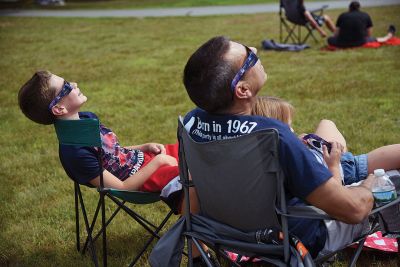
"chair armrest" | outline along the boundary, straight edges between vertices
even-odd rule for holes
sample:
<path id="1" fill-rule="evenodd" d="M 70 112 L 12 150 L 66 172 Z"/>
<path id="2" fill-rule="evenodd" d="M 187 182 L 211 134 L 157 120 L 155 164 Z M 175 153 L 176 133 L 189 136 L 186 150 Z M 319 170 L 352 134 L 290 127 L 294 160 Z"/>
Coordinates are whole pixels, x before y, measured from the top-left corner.
<path id="1" fill-rule="evenodd" d="M 310 10 L 308 10 L 312 13 L 316 13 L 317 12 L 321 13 L 319 15 L 323 14 L 323 11 L 329 7 L 329 5 L 324 5 L 319 8 Z"/>
<path id="2" fill-rule="evenodd" d="M 276 209 L 277 213 L 283 216 L 289 217 L 300 218 L 315 219 L 328 220 L 332 220 L 333 218 L 326 213 L 324 211 L 313 206 L 288 206 L 287 209 L 287 213 L 283 213 L 280 209 Z"/>
<path id="3" fill-rule="evenodd" d="M 376 214 L 376 213 L 381 211 L 396 204 L 399 204 L 400 202 L 400 196 L 398 196 L 395 200 L 388 203 L 382 206 L 374 208 L 370 213 L 370 215 L 372 215 Z"/>

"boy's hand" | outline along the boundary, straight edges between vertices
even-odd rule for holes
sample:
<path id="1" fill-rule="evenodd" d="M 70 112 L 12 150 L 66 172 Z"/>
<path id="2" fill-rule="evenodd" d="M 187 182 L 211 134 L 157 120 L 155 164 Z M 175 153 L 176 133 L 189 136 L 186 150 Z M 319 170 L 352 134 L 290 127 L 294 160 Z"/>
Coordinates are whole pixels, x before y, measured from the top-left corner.
<path id="1" fill-rule="evenodd" d="M 155 143 L 149 143 L 147 144 L 146 145 L 146 151 L 155 154 L 166 154 L 166 152 L 165 148 L 163 144 Z"/>

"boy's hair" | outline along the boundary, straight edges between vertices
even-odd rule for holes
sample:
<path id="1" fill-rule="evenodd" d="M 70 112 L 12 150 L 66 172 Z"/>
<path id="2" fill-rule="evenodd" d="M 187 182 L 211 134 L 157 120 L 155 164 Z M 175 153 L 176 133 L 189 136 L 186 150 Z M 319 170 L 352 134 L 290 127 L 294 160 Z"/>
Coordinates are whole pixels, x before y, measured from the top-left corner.
<path id="1" fill-rule="evenodd" d="M 259 96 L 256 100 L 253 107 L 252 111 L 252 115 L 257 115 L 276 119 L 281 121 L 287 124 L 289 124 L 294 115 L 294 107 L 288 102 L 277 97 L 265 96 Z"/>
<path id="2" fill-rule="evenodd" d="M 37 71 L 20 89 L 18 95 L 18 100 L 19 106 L 24 115 L 33 121 L 38 123 L 47 125 L 55 122 L 55 117 L 48 109 L 49 105 L 54 98 L 56 93 L 56 89 L 50 87 L 49 81 L 52 74 L 48 71 Z"/>
<path id="3" fill-rule="evenodd" d="M 234 66 L 233 62 L 228 62 L 224 57 L 230 47 L 230 42 L 229 38 L 223 36 L 219 36 L 211 39 L 205 43 L 192 54 L 187 63 L 184 70 L 183 82 L 190 98 L 198 107 L 211 113 L 216 113 L 225 109 L 229 108 L 232 103 L 233 98 L 233 94 L 230 89 L 232 80 L 239 68 Z"/>
<path id="4" fill-rule="evenodd" d="M 360 6 L 360 3 L 357 1 L 352 1 L 349 6 L 349 10 L 352 11 L 354 11 L 359 10 Z"/>

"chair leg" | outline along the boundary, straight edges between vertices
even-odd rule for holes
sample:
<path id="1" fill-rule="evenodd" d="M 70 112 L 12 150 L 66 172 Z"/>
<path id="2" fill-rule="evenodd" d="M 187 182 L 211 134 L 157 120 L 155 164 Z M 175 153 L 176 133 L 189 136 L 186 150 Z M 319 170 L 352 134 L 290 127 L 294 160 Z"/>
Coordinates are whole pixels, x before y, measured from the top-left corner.
<path id="1" fill-rule="evenodd" d="M 92 223 L 91 227 L 92 233 L 96 222 L 99 211 L 101 206 L 100 199 L 99 199 L 95 214 Z M 122 208 L 118 206 L 117 208 L 106 222 L 106 228 L 110 224 L 114 217 L 118 214 L 121 209 Z M 93 238 L 93 242 L 97 242 L 95 241 L 102 235 L 103 229 L 100 229 L 97 233 Z M 84 245 L 83 252 L 87 249 L 88 242 L 89 242 L 88 238 L 87 238 Z M 123 203 L 125 203 L 124 201 Z"/>
<path id="2" fill-rule="evenodd" d="M 90 228 L 89 224 L 85 207 L 83 200 L 82 194 L 80 190 L 79 185 L 77 188 L 79 199 L 85 224 L 86 229 L 89 240 L 92 258 L 93 261 L 96 267 L 99 267 L 96 253 L 95 248 L 92 237 L 92 232 Z"/>
<path id="3" fill-rule="evenodd" d="M 113 196 L 109 196 L 110 199 L 119 206 L 127 213 L 133 218 L 144 228 L 151 234 L 158 238 L 160 237 L 156 234 L 155 235 L 153 229 L 150 228 L 149 225 L 154 228 L 156 228 L 156 226 L 155 226 L 146 220 L 143 220 L 143 217 L 139 215 L 135 212 L 124 205 L 114 197 Z"/>
<path id="4" fill-rule="evenodd" d="M 360 240 L 356 251 L 353 256 L 351 260 L 351 262 L 349 266 L 351 267 L 355 266 L 358 259 L 362 251 L 362 249 L 367 237 L 366 237 L 361 240 Z"/>
<path id="5" fill-rule="evenodd" d="M 135 265 L 136 263 L 147 249 L 154 239 L 162 229 L 174 212 L 170 211 L 161 223 L 154 232 L 155 234 L 150 237 L 142 249 L 133 260 L 130 264 L 129 267 L 131 267 Z M 159 238 L 158 236 L 157 238 Z"/>
<path id="6" fill-rule="evenodd" d="M 101 205 L 102 219 L 102 230 L 103 256 L 103 266 L 106 267 L 107 265 L 107 249 L 106 230 L 106 223 L 105 204 L 105 196 L 104 192 L 100 192 Z"/>
<path id="7" fill-rule="evenodd" d="M 76 187 L 80 186 L 76 183 L 74 183 L 74 191 L 75 209 L 75 213 L 76 231 L 76 245 L 77 251 L 80 251 L 80 233 L 79 216 L 79 209 L 78 192 L 78 188 Z"/>

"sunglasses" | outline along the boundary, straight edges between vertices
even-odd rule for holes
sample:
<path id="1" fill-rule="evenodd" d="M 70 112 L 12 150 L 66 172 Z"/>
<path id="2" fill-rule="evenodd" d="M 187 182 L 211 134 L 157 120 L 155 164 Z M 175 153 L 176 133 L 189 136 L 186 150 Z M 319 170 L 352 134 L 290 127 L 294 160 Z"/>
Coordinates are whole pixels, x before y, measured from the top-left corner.
<path id="1" fill-rule="evenodd" d="M 317 135 L 313 134 L 308 134 L 303 137 L 303 138 L 311 148 L 313 148 L 321 152 L 321 153 L 323 152 L 322 147 L 324 144 L 327 148 L 329 153 L 331 152 L 332 144 L 328 142 L 322 138 Z"/>
<path id="2" fill-rule="evenodd" d="M 62 98 L 66 96 L 71 92 L 73 88 L 71 84 L 68 82 L 64 80 L 64 82 L 63 87 L 59 93 L 52 101 L 49 105 L 49 109 L 51 112 L 52 107 L 53 107 L 60 102 Z"/>
<path id="3" fill-rule="evenodd" d="M 257 55 L 248 47 L 244 45 L 245 49 L 246 47 L 247 56 L 245 61 L 233 79 L 231 83 L 231 90 L 233 94 L 238 83 L 242 78 L 246 72 L 247 71 L 257 63 L 258 59 Z"/>

